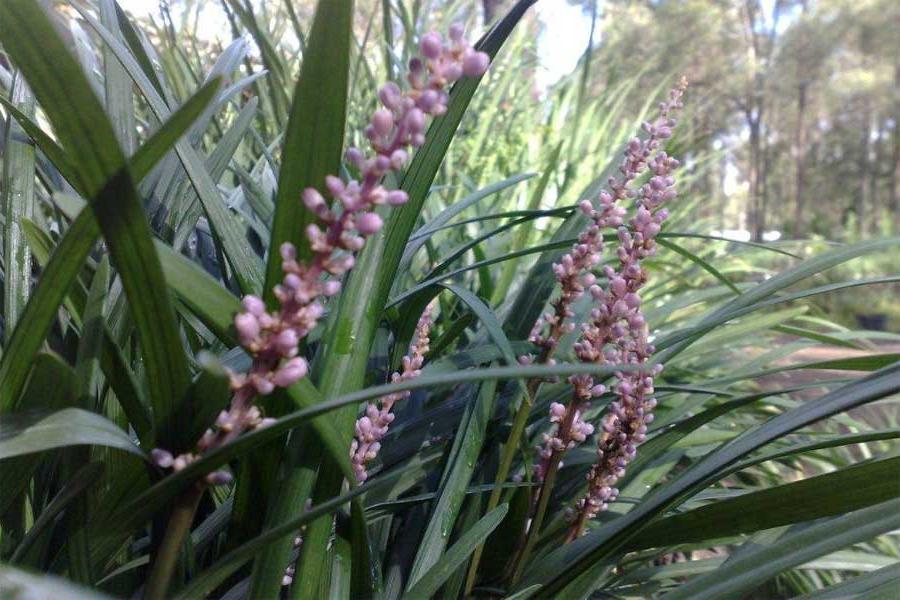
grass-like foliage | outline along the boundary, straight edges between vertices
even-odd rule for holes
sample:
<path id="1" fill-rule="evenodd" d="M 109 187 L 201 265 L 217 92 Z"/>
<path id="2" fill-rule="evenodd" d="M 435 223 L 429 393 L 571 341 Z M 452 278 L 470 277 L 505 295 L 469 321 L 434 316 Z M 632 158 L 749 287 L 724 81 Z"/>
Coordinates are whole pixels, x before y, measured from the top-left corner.
<path id="1" fill-rule="evenodd" d="M 644 598 L 843 597 L 885 594 L 900 585 L 900 493 L 896 401 L 900 377 L 895 335 L 845 330 L 816 309 L 831 292 L 897 282 L 894 273 L 845 280 L 854 259 L 897 253 L 900 239 L 879 239 L 844 245 L 738 243 L 710 236 L 693 214 L 692 184 L 704 163 L 675 123 L 691 114 L 691 90 L 673 76 L 642 107 L 623 103 L 639 74 L 598 91 L 589 85 L 590 57 L 539 100 L 530 90 L 534 34 L 527 0 L 516 1 L 476 42 L 473 3 L 444 3 L 431 14 L 420 2 L 320 0 L 307 19 L 290 2 L 257 15 L 252 2 L 223 1 L 238 40 L 215 53 L 190 30 L 130 20 L 114 0 L 64 3 L 0 1 L 3 329 L 0 372 L 0 596 L 60 598 Z"/>

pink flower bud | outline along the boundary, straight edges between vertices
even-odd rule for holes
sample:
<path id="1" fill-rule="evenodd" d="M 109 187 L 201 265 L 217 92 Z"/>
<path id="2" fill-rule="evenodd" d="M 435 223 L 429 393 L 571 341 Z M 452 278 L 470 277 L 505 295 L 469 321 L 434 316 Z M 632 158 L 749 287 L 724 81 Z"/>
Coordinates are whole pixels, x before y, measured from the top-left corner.
<path id="1" fill-rule="evenodd" d="M 410 133 L 418 133 L 424 131 L 426 124 L 424 112 L 417 108 L 412 108 L 407 114 L 406 119 L 406 123 Z"/>
<path id="2" fill-rule="evenodd" d="M 274 389 L 275 385 L 270 381 L 264 377 L 260 376 L 255 376 L 250 379 L 252 383 L 259 394 L 264 396 L 270 394 Z"/>
<path id="3" fill-rule="evenodd" d="M 295 357 L 283 364 L 274 375 L 274 385 L 285 388 L 291 386 L 302 378 L 305 377 L 308 371 L 308 365 L 305 359 L 301 357 Z"/>
<path id="4" fill-rule="evenodd" d="M 394 82 L 389 82 L 384 84 L 379 91 L 379 97 L 383 105 L 387 108 L 393 110 L 399 108 L 402 98 L 401 90 Z"/>
<path id="5" fill-rule="evenodd" d="M 323 294 L 328 297 L 338 294 L 341 288 L 341 282 L 337 280 L 328 280 L 323 287 Z"/>
<path id="6" fill-rule="evenodd" d="M 550 405 L 550 414 L 552 417 L 561 418 L 565 415 L 566 409 L 564 405 L 560 403 L 555 402 Z"/>
<path id="7" fill-rule="evenodd" d="M 246 295 L 242 300 L 242 307 L 249 313 L 256 316 L 262 315 L 265 311 L 265 305 L 261 299 L 254 295 Z"/>
<path id="8" fill-rule="evenodd" d="M 388 109 L 378 109 L 373 114 L 371 123 L 376 133 L 381 136 L 385 136 L 390 133 L 394 126 L 393 114 Z"/>
<path id="9" fill-rule="evenodd" d="M 387 195 L 387 201 L 389 205 L 395 206 L 404 204 L 408 201 L 408 197 L 407 193 L 401 190 L 391 190 Z"/>
<path id="10" fill-rule="evenodd" d="M 338 197 L 342 195 L 345 191 L 345 187 L 341 179 L 337 177 L 329 174 L 326 178 L 326 186 L 329 191 L 333 197 Z"/>
<path id="11" fill-rule="evenodd" d="M 355 147 L 349 147 L 345 153 L 345 159 L 352 164 L 361 170 L 365 159 L 362 151 Z"/>
<path id="12" fill-rule="evenodd" d="M 474 51 L 465 55 L 463 63 L 463 73 L 468 77 L 479 77 L 485 73 L 489 65 L 490 60 L 488 55 L 486 53 Z"/>
<path id="13" fill-rule="evenodd" d="M 316 211 L 326 204 L 324 199 L 318 191 L 315 188 L 309 187 L 304 189 L 301 196 L 304 204 L 310 211 Z"/>
<path id="14" fill-rule="evenodd" d="M 257 317 L 249 313 L 239 313 L 235 318 L 235 326 L 241 339 L 242 343 L 247 344 L 256 340 L 260 332 L 260 326 Z"/>
<path id="15" fill-rule="evenodd" d="M 579 203 L 579 207 L 583 213 L 587 216 L 592 216 L 594 209 L 592 203 L 588 200 L 583 200 Z"/>
<path id="16" fill-rule="evenodd" d="M 437 32 L 429 32 L 422 37 L 420 44 L 420 50 L 423 56 L 429 59 L 434 60 L 440 57 L 443 47 L 441 37 Z"/>
<path id="17" fill-rule="evenodd" d="M 371 212 L 360 214 L 356 219 L 356 227 L 359 232 L 364 235 L 371 235 L 379 231 L 383 224 L 381 217 L 377 213 Z"/>
<path id="18" fill-rule="evenodd" d="M 225 485 L 231 482 L 233 478 L 231 474 L 225 471 L 214 471 L 206 475 L 206 482 L 211 485 L 215 486 L 220 485 Z"/>
<path id="19" fill-rule="evenodd" d="M 399 169 L 403 167 L 408 160 L 408 153 L 402 149 L 398 149 L 391 154 L 390 161 L 390 166 L 394 169 Z"/>
<path id="20" fill-rule="evenodd" d="M 278 352 L 285 356 L 289 355 L 297 351 L 297 347 L 299 343 L 299 338 L 296 331 L 292 329 L 286 329 L 275 336 L 275 345 Z"/>
<path id="21" fill-rule="evenodd" d="M 167 468 L 171 467 L 174 461 L 173 455 L 169 452 L 160 448 L 154 448 L 150 453 L 153 463 L 162 468 Z"/>
<path id="22" fill-rule="evenodd" d="M 417 102 L 418 108 L 427 113 L 431 113 L 433 111 L 440 101 L 440 96 L 436 91 L 428 89 L 422 92 Z"/>

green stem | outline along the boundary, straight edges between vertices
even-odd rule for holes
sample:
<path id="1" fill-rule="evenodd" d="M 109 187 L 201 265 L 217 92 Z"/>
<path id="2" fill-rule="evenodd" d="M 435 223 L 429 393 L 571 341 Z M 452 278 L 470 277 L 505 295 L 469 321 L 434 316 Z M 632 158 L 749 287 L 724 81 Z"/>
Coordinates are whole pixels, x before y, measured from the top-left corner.
<path id="1" fill-rule="evenodd" d="M 504 448 L 495 481 L 495 485 L 490 496 L 485 513 L 489 512 L 498 506 L 503 489 L 502 485 L 506 480 L 510 471 L 515 455 L 519 448 L 519 441 L 524 431 L 540 381 L 532 378 L 528 384 L 526 394 L 516 412 L 511 430 Z M 484 544 L 479 544 L 476 548 L 469 567 L 466 579 L 464 597 L 469 596 L 474 586 L 480 561 L 484 548 Z"/>
<path id="2" fill-rule="evenodd" d="M 516 560 L 512 581 L 514 583 L 518 580 L 539 537 L 549 500 L 563 456 L 568 448 L 572 428 L 578 412 L 578 397 L 572 399 L 566 411 L 565 419 L 559 424 L 558 433 L 562 442 L 562 449 L 553 451 L 549 459 L 546 473 L 540 488 L 536 510 L 527 534 L 525 545 Z"/>
<path id="3" fill-rule="evenodd" d="M 554 453 L 549 464 L 548 469 L 541 487 L 536 510 L 527 534 L 525 545 L 518 557 L 517 557 L 512 579 L 513 584 L 518 581 L 534 547 L 538 539 L 560 464 L 562 453 Z"/>
<path id="4" fill-rule="evenodd" d="M 177 500 L 166 528 L 165 533 L 152 567 L 146 586 L 144 594 L 144 600 L 165 600 L 168 596 L 168 592 L 173 574 L 184 542 L 190 530 L 196 509 L 205 489 L 204 485 L 196 483 Z"/>

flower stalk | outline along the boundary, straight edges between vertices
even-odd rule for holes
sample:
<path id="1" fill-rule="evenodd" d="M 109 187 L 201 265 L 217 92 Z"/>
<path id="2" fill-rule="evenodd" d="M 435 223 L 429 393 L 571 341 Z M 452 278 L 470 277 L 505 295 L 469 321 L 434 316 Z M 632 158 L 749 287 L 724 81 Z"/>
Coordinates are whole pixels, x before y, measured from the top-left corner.
<path id="1" fill-rule="evenodd" d="M 395 417 L 391 411 L 395 403 L 409 397 L 410 391 L 402 391 L 386 395 L 374 402 L 369 403 L 363 416 L 356 421 L 354 438 L 351 444 L 350 455 L 357 482 L 361 484 L 368 478 L 366 464 L 375 459 L 381 447 L 381 443 Z M 432 323 L 433 304 L 430 304 L 418 320 L 413 341 L 410 345 L 408 354 L 402 358 L 402 370 L 392 373 L 391 382 L 396 383 L 420 376 L 424 359 L 429 350 L 430 340 L 429 336 Z"/>
<path id="2" fill-rule="evenodd" d="M 627 145 L 619 176 L 608 179 L 608 189 L 600 193 L 598 209 L 587 200 L 579 207 L 592 220 L 572 251 L 553 267 L 563 289 L 552 314 L 544 315 L 534 328 L 550 325 L 550 341 L 561 317 L 571 318 L 571 311 L 560 313 L 561 298 L 582 296 L 586 284 L 598 306 L 591 310 L 591 321 L 582 325 L 581 334 L 573 349 L 580 362 L 616 364 L 644 364 L 654 350 L 649 343 L 646 323 L 640 310 L 641 299 L 637 293 L 648 277 L 639 262 L 655 252 L 655 238 L 667 213 L 659 207 L 674 198 L 674 181 L 669 174 L 679 163 L 660 150 L 662 143 L 671 136 L 675 122 L 671 112 L 680 108 L 687 80 L 682 79 L 660 106 L 657 119 L 643 124 L 646 139 L 635 137 Z M 595 428 L 583 419 L 592 399 L 605 394 L 608 389 L 588 375 L 575 375 L 568 378 L 573 390 L 568 406 L 553 402 L 550 408 L 550 422 L 556 424 L 552 432 L 544 435 L 544 443 L 538 450 L 540 460 L 535 469 L 535 477 L 541 484 L 537 496 L 535 512 L 513 576 L 515 581 L 520 576 L 540 533 L 557 473 L 567 452 L 593 434 Z M 600 287 L 590 269 L 599 262 L 602 248 L 601 228 L 618 227 L 620 271 L 604 268 L 608 292 Z M 646 417 L 656 402 L 641 397 L 633 409 L 623 410 L 637 419 L 624 426 L 630 434 L 622 444 L 630 453 L 646 433 Z M 573 528 L 579 531 L 595 506 L 599 508 L 615 497 L 617 489 L 598 484 L 598 491 L 584 500 Z M 650 180 L 642 186 L 638 195 L 636 216 L 624 227 L 625 210 L 617 202 L 636 195 L 629 185 L 648 170 L 653 174 Z M 652 376 L 641 369 L 638 389 L 631 381 L 631 389 L 647 390 L 646 379 Z M 630 371 L 616 373 L 620 382 L 634 377 Z M 604 419 L 604 439 L 609 425 L 618 436 L 620 425 L 610 425 Z M 614 456 L 616 466 L 626 453 L 625 449 Z M 571 330 L 572 324 L 565 324 L 561 330 Z M 538 342 L 545 346 L 544 338 L 538 337 Z M 614 389 L 619 394 L 621 384 Z"/>
<path id="3" fill-rule="evenodd" d="M 354 266 L 356 254 L 364 247 L 367 238 L 378 232 L 384 224 L 377 207 L 402 205 L 409 199 L 403 190 L 387 190 L 381 183 L 387 174 L 404 168 L 410 158 L 409 150 L 424 145 L 427 119 L 446 113 L 449 86 L 463 77 L 481 77 L 489 66 L 489 55 L 476 50 L 464 39 L 462 25 L 453 24 L 446 41 L 435 31 L 423 36 L 420 45 L 421 56 L 410 60 L 406 91 L 389 81 L 378 91 L 382 107 L 374 112 L 364 132 L 370 147 L 370 154 L 351 146 L 344 156 L 358 171 L 361 177 L 345 182 L 332 174 L 324 181 L 330 200 L 311 187 L 302 192 L 302 203 L 318 217 L 318 224 L 309 224 L 304 233 L 313 253 L 310 259 L 300 263 L 295 245 L 285 241 L 279 249 L 284 277 L 273 289 L 278 308 L 269 310 L 261 298 L 249 294 L 242 299 L 242 310 L 233 319 L 241 345 L 253 359 L 247 373 L 230 373 L 230 385 L 233 393 L 230 405 L 218 415 L 214 425 L 203 434 L 193 450 L 176 456 L 162 447 L 151 450 L 152 461 L 160 468 L 179 472 L 203 454 L 226 445 L 244 432 L 273 423 L 254 404 L 256 397 L 270 394 L 277 388 L 287 388 L 306 376 L 310 366 L 300 354 L 301 344 L 323 316 L 327 299 L 341 292 L 341 278 Z M 233 479 L 229 472 L 222 470 L 209 473 L 178 501 L 179 511 L 173 514 L 164 537 L 164 546 L 177 555 L 205 486 L 227 484 Z M 373 438 L 353 448 L 358 482 L 366 478 L 365 463 L 377 454 L 379 444 L 371 427 L 357 430 L 363 439 Z M 423 325 L 420 345 L 405 362 L 401 379 L 417 375 L 428 345 L 427 328 Z M 154 593 L 165 593 L 172 573 L 169 554 L 164 554 L 154 564 Z M 398 398 L 384 398 L 377 417 L 389 424 L 391 406 Z"/>

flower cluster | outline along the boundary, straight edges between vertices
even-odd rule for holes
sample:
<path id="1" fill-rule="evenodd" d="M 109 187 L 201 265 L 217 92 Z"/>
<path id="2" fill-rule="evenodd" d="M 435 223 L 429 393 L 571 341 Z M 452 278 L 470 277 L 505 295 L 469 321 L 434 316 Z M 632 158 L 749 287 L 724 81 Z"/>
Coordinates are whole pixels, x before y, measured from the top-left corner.
<path id="1" fill-rule="evenodd" d="M 220 414 L 213 429 L 208 430 L 196 446 L 200 453 L 222 445 L 242 432 L 269 423 L 252 404 L 255 396 L 271 394 L 276 387 L 289 387 L 307 374 L 308 364 L 299 353 L 300 343 L 316 326 L 324 313 L 324 301 L 341 290 L 340 278 L 353 267 L 356 253 L 364 246 L 366 238 L 379 231 L 383 223 L 375 209 L 382 205 L 401 205 L 407 201 L 406 192 L 386 189 L 381 182 L 387 173 L 404 168 L 409 158 L 408 148 L 424 144 L 427 116 L 438 116 L 447 111 L 448 86 L 463 76 L 478 77 L 486 71 L 490 59 L 485 53 L 474 50 L 463 37 L 463 27 L 453 24 L 446 43 L 437 32 L 424 35 L 420 45 L 422 57 L 410 60 L 408 79 L 410 88 L 405 91 L 390 81 L 378 91 L 382 107 L 374 112 L 365 132 L 373 153 L 369 157 L 359 148 L 349 148 L 345 158 L 359 170 L 360 179 L 345 183 L 336 176 L 327 176 L 324 186 L 333 201 L 329 202 L 313 187 L 302 192 L 303 204 L 318 217 L 319 224 L 310 224 L 304 233 L 313 255 L 308 261 L 299 262 L 296 248 L 287 241 L 279 247 L 284 278 L 273 290 L 279 307 L 269 312 L 261 298 L 251 295 L 245 296 L 234 323 L 241 344 L 254 359 L 248 373 L 231 373 L 231 385 L 234 395 L 229 409 Z M 153 458 L 158 466 L 180 470 L 196 458 L 189 453 L 174 457 L 167 450 L 155 449 Z M 207 476 L 207 483 L 222 483 L 228 480 L 227 472 L 215 472 Z"/>
<path id="2" fill-rule="evenodd" d="M 670 93 L 669 101 L 661 103 L 657 119 L 643 124 L 647 139 L 632 138 L 627 145 L 619 177 L 609 177 L 608 188 L 600 193 L 598 209 L 585 199 L 579 207 L 592 220 L 570 252 L 553 268 L 562 290 L 554 304 L 555 312 L 543 316 L 535 325 L 530 341 L 545 347 L 558 344 L 559 334 L 573 330 L 574 323 L 559 324 L 566 318 L 573 316 L 570 306 L 588 288 L 599 306 L 592 310 L 590 322 L 583 324 L 580 339 L 574 344 L 574 352 L 581 363 L 618 362 L 616 344 L 628 334 L 630 328 L 644 328 L 643 317 L 639 310 L 640 298 L 636 293 L 646 277 L 637 262 L 655 248 L 652 241 L 666 215 L 665 211 L 650 212 L 674 197 L 673 182 L 667 173 L 660 177 L 660 171 L 673 169 L 677 162 L 658 150 L 664 140 L 670 137 L 675 122 L 670 113 L 681 106 L 681 98 L 686 84 L 684 81 Z M 550 422 L 556 424 L 551 434 L 545 434 L 539 452 L 540 461 L 535 466 L 536 480 L 542 481 L 552 463 L 593 433 L 594 427 L 581 418 L 593 399 L 607 392 L 604 385 L 595 383 L 591 375 L 582 374 L 569 377 L 574 390 L 569 406 L 553 403 L 550 409 Z M 640 283 L 631 287 L 609 267 L 603 269 L 613 293 L 612 302 L 607 305 L 608 296 L 597 283 L 591 268 L 600 262 L 603 247 L 602 228 L 618 227 L 620 246 L 616 251 L 620 261 L 629 260 L 625 268 L 630 276 L 640 278 Z M 629 185 L 647 169 L 656 174 L 641 188 L 637 216 L 629 223 L 634 235 L 622 224 L 627 211 L 618 203 L 636 194 Z M 546 337 L 540 334 L 546 323 L 551 327 Z"/>
<path id="3" fill-rule="evenodd" d="M 591 313 L 591 322 L 584 325 L 581 339 L 574 350 L 581 360 L 635 366 L 634 370 L 624 370 L 616 373 L 617 383 L 613 386 L 614 400 L 602 423 L 602 431 L 598 440 L 597 461 L 588 474 L 589 487 L 587 495 L 576 504 L 579 514 L 572 533 L 577 536 L 586 521 L 608 507 L 608 503 L 618 497 L 618 490 L 614 485 L 625 473 L 625 466 L 635 458 L 637 446 L 646 438 L 647 425 L 652 422 L 656 401 L 654 397 L 654 378 L 662 369 L 662 365 L 646 366 L 654 351 L 649 339 L 648 327 L 641 309 L 640 290 L 647 280 L 647 273 L 640 263 L 657 252 L 655 239 L 668 213 L 661 205 L 675 198 L 674 179 L 671 175 L 679 162 L 660 150 L 651 159 L 649 153 L 645 155 L 645 162 L 652 176 L 639 190 L 636 213 L 627 226 L 619 228 L 618 269 L 608 265 L 604 269 L 608 288 L 592 287 L 591 293 L 597 304 Z M 680 107 L 686 81 L 682 80 L 679 86 L 672 90 L 668 101 L 662 105 L 660 118 L 656 123 L 644 125 L 650 136 L 662 139 L 669 136 L 675 121 L 668 116 L 670 111 Z M 593 381 L 574 382 L 577 394 Z"/>
<path id="4" fill-rule="evenodd" d="M 410 395 L 408 390 L 385 395 L 377 402 L 370 403 L 367 407 L 364 415 L 357 420 L 355 427 L 355 436 L 351 444 L 350 455 L 358 483 L 364 482 L 369 476 L 365 466 L 376 457 L 381 446 L 380 441 L 386 434 L 395 416 L 391 411 L 394 404 Z M 423 313 L 417 323 L 414 339 L 409 348 L 409 352 L 402 360 L 402 371 L 393 373 L 391 378 L 392 384 L 418 377 L 430 344 L 429 336 L 432 323 L 432 308 L 430 304 Z"/>

